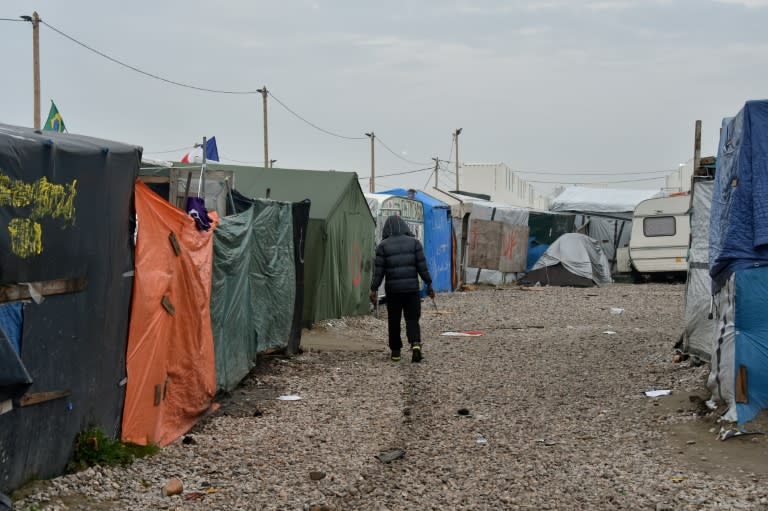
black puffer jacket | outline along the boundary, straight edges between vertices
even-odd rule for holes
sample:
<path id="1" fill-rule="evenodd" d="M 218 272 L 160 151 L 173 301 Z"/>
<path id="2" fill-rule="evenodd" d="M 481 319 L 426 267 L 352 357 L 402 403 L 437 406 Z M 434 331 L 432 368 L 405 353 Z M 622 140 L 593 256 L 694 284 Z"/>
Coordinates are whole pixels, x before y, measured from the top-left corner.
<path id="1" fill-rule="evenodd" d="M 420 290 L 418 278 L 419 274 L 426 285 L 431 285 L 432 280 L 428 270 L 422 245 L 412 234 L 404 220 L 398 216 L 391 216 L 387 218 L 382 234 L 383 239 L 376 249 L 375 268 L 370 290 L 376 291 L 384 278 L 386 294 L 397 293 L 416 292 Z"/>

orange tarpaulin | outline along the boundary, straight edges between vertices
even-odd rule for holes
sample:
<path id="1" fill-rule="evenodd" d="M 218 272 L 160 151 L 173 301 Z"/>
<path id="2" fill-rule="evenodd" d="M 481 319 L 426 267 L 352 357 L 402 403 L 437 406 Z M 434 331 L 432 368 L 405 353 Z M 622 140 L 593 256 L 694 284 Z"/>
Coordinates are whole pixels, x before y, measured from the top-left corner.
<path id="1" fill-rule="evenodd" d="M 212 231 L 198 231 L 192 218 L 157 195 L 137 179 L 135 187 L 135 202 L 138 224 L 131 317 L 127 356 L 127 385 L 122 427 L 122 440 L 142 445 L 151 444 L 167 445 L 191 428 L 200 416 L 211 406 L 216 388 L 214 349 L 209 306 L 212 280 Z M 211 216 L 215 226 L 217 219 L 214 212 Z"/>

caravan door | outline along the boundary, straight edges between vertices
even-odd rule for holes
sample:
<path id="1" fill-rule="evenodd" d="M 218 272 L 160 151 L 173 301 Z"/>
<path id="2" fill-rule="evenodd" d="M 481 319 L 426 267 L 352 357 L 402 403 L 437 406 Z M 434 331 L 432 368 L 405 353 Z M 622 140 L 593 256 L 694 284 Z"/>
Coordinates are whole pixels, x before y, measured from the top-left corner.
<path id="1" fill-rule="evenodd" d="M 686 193 L 659 198 L 649 199 L 639 203 L 634 212 L 631 237 L 629 247 L 629 256 L 632 268 L 641 273 L 665 273 L 686 272 L 688 268 L 687 255 L 690 239 L 690 195 Z"/>

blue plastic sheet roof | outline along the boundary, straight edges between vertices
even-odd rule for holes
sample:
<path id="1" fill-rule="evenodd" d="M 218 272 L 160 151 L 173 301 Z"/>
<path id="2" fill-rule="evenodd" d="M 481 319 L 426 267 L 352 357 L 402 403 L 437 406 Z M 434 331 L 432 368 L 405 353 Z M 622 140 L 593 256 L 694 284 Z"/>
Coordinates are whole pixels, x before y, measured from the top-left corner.
<path id="1" fill-rule="evenodd" d="M 709 240 L 710 245 L 709 256 L 710 275 L 713 281 L 713 293 L 717 292 L 735 270 L 760 266 L 768 264 L 768 203 L 765 199 L 768 195 L 768 100 L 748 101 L 734 118 L 724 120 L 718 152 L 716 174 L 712 201 Z"/>
<path id="2" fill-rule="evenodd" d="M 433 280 L 433 289 L 438 292 L 447 292 L 453 290 L 453 280 L 452 276 L 453 268 L 452 256 L 453 252 L 452 239 L 453 232 L 449 205 L 421 191 L 416 191 L 414 198 L 422 203 L 424 207 L 424 231 L 425 235 L 424 248 L 429 270 Z M 401 187 L 380 192 L 384 194 L 407 197 L 409 192 Z"/>

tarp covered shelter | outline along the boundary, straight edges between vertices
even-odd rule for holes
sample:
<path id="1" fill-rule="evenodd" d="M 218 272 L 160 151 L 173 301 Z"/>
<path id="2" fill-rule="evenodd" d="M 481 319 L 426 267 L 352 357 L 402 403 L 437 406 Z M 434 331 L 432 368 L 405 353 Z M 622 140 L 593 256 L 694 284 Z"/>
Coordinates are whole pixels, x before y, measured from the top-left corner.
<path id="1" fill-rule="evenodd" d="M 151 444 L 167 445 L 191 428 L 203 413 L 209 409 L 216 391 L 216 380 L 210 307 L 212 275 L 213 237 L 217 214 L 211 213 L 215 225 L 208 231 L 198 230 L 194 220 L 183 211 L 170 204 L 138 180 L 135 186 L 135 203 L 137 218 L 134 283 L 127 360 L 128 379 L 122 427 L 122 440 L 142 445 Z"/>
<path id="2" fill-rule="evenodd" d="M 423 204 L 424 218 L 424 249 L 429 271 L 433 280 L 432 285 L 435 292 L 447 292 L 455 289 L 454 246 L 455 242 L 453 232 L 449 205 L 424 192 L 416 190 L 413 197 Z M 400 188 L 383 191 L 382 193 L 405 197 L 409 196 L 408 190 Z"/>
<path id="3" fill-rule="evenodd" d="M 550 210 L 558 212 L 569 212 L 577 215 L 575 227 L 582 233 L 587 235 L 599 242 L 611 266 L 611 271 L 615 271 L 617 262 L 616 255 L 618 248 L 628 246 L 631 234 L 633 213 L 636 206 L 642 201 L 658 196 L 660 192 L 655 190 L 613 189 L 572 186 L 567 188 L 553 200 Z"/>
<path id="4" fill-rule="evenodd" d="M 133 182 L 139 169 L 140 147 L 87 137 L 0 125 L 0 279 L 5 293 L 12 290 L 26 300 L 17 303 L 14 322 L 21 333 L 13 347 L 15 367 L 29 377 L 21 392 L 26 392 L 9 408 L 8 395 L 0 399 L 0 491 L 12 490 L 31 478 L 46 478 L 61 474 L 70 458 L 77 434 L 88 427 L 99 427 L 110 438 L 118 434 L 124 395 L 125 358 L 132 279 L 131 236 Z M 0 363 L 4 377 L 8 377 L 6 353 Z M 39 292 L 45 299 L 39 303 L 28 299 Z"/>
<path id="5" fill-rule="evenodd" d="M 692 204 L 690 224 L 691 228 L 691 240 L 688 257 L 688 269 L 686 283 L 684 306 L 685 324 L 683 335 L 683 347 L 684 351 L 709 362 L 713 344 L 715 323 L 710 316 L 711 309 L 712 285 L 708 264 L 710 212 L 714 180 L 696 177 L 693 182 L 691 197 Z"/>
<path id="6" fill-rule="evenodd" d="M 600 245 L 597 241 L 585 235 L 576 233 L 569 233 L 561 236 L 553 243 L 534 265 L 531 271 L 524 276 L 520 281 L 525 284 L 533 285 L 537 283 L 542 285 L 586 287 L 608 284 L 612 282 L 609 263 Z"/>
<path id="7" fill-rule="evenodd" d="M 525 271 L 526 265 L 529 230 L 528 223 L 530 210 L 518 207 L 452 192 L 449 194 L 456 202 L 450 205 L 454 231 L 457 241 L 456 257 L 460 262 L 460 272 L 465 283 L 503 284 L 510 280 L 516 280 L 518 273 Z"/>
<path id="8" fill-rule="evenodd" d="M 716 321 L 716 337 L 712 350 L 711 371 L 708 382 L 714 398 L 728 404 L 727 419 L 748 422 L 768 406 L 768 318 L 765 313 L 765 305 L 768 301 L 768 161 L 768 101 L 748 101 L 735 117 L 726 121 L 721 132 L 712 202 L 709 239 L 709 268 L 713 286 Z"/>
<path id="9" fill-rule="evenodd" d="M 295 354 L 299 352 L 301 341 L 303 314 L 304 296 L 305 251 L 311 202 L 308 198 L 298 202 L 291 203 L 292 217 L 292 230 L 294 275 L 295 281 L 294 302 L 292 308 L 291 330 L 286 348 L 288 353 Z M 230 190 L 231 199 L 230 205 L 235 209 L 228 209 L 228 214 L 241 213 L 247 210 L 260 199 L 249 199 L 236 190 Z"/>
<path id="10" fill-rule="evenodd" d="M 248 198 L 270 198 L 275 200 L 297 202 L 307 198 L 311 200 L 304 261 L 304 325 L 310 325 L 318 320 L 369 313 L 369 296 L 374 248 L 374 221 L 355 173 L 347 172 L 298 170 L 220 165 L 211 165 L 211 169 L 234 170 L 236 189 Z"/>
<path id="11" fill-rule="evenodd" d="M 290 339 L 296 290 L 292 210 L 292 203 L 255 199 L 245 211 L 222 218 L 214 233 L 213 281 L 211 297 L 211 312 L 215 349 L 217 387 L 226 391 L 235 388 L 255 364 L 257 354 L 274 349 L 287 348 Z"/>

